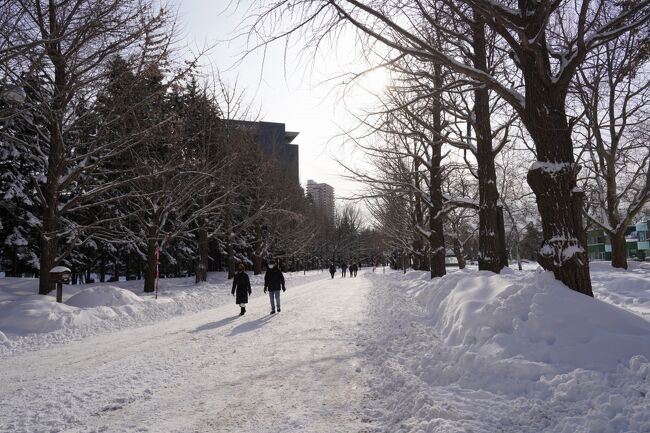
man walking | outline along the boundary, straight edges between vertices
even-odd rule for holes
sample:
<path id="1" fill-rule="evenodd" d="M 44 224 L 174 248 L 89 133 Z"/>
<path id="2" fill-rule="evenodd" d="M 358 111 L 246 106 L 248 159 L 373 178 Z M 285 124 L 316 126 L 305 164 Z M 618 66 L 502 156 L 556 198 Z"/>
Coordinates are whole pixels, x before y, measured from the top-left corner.
<path id="1" fill-rule="evenodd" d="M 264 293 L 269 292 L 271 306 L 271 310 L 270 314 L 275 314 L 277 305 L 277 312 L 281 312 L 280 297 L 280 290 L 286 291 L 284 276 L 278 267 L 274 259 L 268 262 L 268 268 L 265 274 L 264 283 Z"/>

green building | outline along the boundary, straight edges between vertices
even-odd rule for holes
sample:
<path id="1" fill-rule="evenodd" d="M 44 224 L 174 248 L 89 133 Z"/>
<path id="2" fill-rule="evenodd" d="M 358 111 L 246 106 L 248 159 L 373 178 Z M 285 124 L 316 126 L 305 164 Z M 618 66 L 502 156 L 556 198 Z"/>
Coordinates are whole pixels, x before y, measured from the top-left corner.
<path id="1" fill-rule="evenodd" d="M 648 227 L 650 224 L 650 218 L 647 216 L 636 224 L 628 226 L 625 233 L 627 256 L 630 259 L 634 259 L 643 260 L 650 259 L 650 245 Z M 611 260 L 611 255 L 612 249 L 609 238 L 603 230 L 598 229 L 588 231 L 588 251 L 590 260 Z"/>

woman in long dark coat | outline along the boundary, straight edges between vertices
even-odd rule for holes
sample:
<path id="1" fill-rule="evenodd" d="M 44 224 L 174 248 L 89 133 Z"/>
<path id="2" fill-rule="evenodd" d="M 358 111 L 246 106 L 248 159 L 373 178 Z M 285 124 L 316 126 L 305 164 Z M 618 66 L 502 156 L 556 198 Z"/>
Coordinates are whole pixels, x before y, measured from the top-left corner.
<path id="1" fill-rule="evenodd" d="M 238 271 L 235 275 L 233 279 L 233 284 L 231 293 L 234 297 L 236 293 L 236 304 L 240 304 L 241 310 L 240 315 L 244 315 L 246 311 L 245 307 L 248 301 L 248 296 L 252 294 L 250 282 L 248 275 L 245 272 L 245 267 L 243 264 L 239 264 Z"/>

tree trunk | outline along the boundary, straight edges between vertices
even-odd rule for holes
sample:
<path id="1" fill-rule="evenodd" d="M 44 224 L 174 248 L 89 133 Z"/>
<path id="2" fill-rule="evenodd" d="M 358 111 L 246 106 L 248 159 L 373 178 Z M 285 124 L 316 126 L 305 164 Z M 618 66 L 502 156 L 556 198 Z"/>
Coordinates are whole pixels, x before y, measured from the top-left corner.
<path id="1" fill-rule="evenodd" d="M 195 267 L 195 283 L 206 282 L 207 280 L 207 276 L 209 256 L 209 250 L 208 235 L 203 221 L 200 221 L 201 226 L 197 232 L 197 255 Z"/>
<path id="2" fill-rule="evenodd" d="M 484 86 L 477 86 L 474 92 L 475 103 L 474 108 L 474 128 L 476 133 L 479 194 L 479 270 L 486 270 L 499 273 L 502 267 L 497 243 L 498 230 L 497 211 L 498 193 L 496 185 L 496 174 L 494 162 L 494 154 L 492 146 L 492 133 L 490 121 L 490 105 L 488 89 Z M 472 25 L 474 57 L 474 65 L 478 70 L 487 71 L 487 61 L 485 31 L 485 26 L 480 13 L 474 13 L 474 24 Z"/>
<path id="3" fill-rule="evenodd" d="M 263 243 L 262 236 L 262 227 L 258 224 L 255 229 L 255 243 L 253 257 L 253 267 L 254 275 L 258 275 L 262 273 L 262 247 Z"/>
<path id="4" fill-rule="evenodd" d="M 612 267 L 617 268 L 628 269 L 627 258 L 627 250 L 625 237 L 623 232 L 619 232 L 617 233 L 609 235 L 612 248 L 612 259 L 611 261 Z"/>
<path id="5" fill-rule="evenodd" d="M 607 213 L 610 226 L 619 230 L 614 233 L 608 233 L 612 248 L 612 254 L 611 265 L 615 268 L 627 269 L 627 248 L 625 238 L 625 223 L 621 221 L 621 216 L 618 207 L 618 201 L 617 199 L 618 191 L 616 175 L 616 164 L 610 157 L 607 161 L 607 174 L 605 178 L 606 184 L 606 189 Z"/>
<path id="6" fill-rule="evenodd" d="M 59 181 L 64 173 L 65 167 L 65 151 L 63 137 L 63 119 L 67 102 L 67 77 L 65 59 L 61 51 L 61 43 L 55 37 L 47 38 L 47 55 L 53 66 L 54 78 L 53 92 L 49 108 L 48 128 L 50 143 L 47 166 L 47 177 L 44 192 L 44 201 L 41 206 L 42 212 L 42 224 L 39 288 L 39 294 L 48 294 L 52 289 L 52 284 L 50 276 L 50 270 L 59 263 L 56 263 L 59 245 L 59 216 L 57 211 L 59 204 Z M 49 20 L 47 24 L 49 35 L 57 35 L 59 31 L 56 11 L 57 5 L 53 2 L 49 2 L 48 9 Z"/>
<path id="7" fill-rule="evenodd" d="M 99 276 L 100 282 L 105 282 L 106 270 L 106 261 L 105 256 L 106 255 L 102 254 L 100 260 L 99 272 Z"/>
<path id="8" fill-rule="evenodd" d="M 40 277 L 39 278 L 39 294 L 43 295 L 48 293 L 53 289 L 49 271 L 55 266 L 55 257 L 58 251 L 58 237 L 57 233 L 58 227 L 58 219 L 56 213 L 56 209 L 58 201 L 58 195 L 56 183 L 58 182 L 58 176 L 49 172 L 44 194 L 45 198 L 45 202 L 42 207 L 42 213 L 43 224 L 41 238 L 41 254 L 39 258 Z M 53 152 L 55 151 L 51 149 L 49 161 L 53 160 Z M 49 165 L 54 166 L 55 164 L 50 161 Z"/>
<path id="9" fill-rule="evenodd" d="M 155 253 L 156 247 L 156 239 L 149 239 L 147 247 L 147 262 L 145 271 L 144 282 L 144 292 L 154 292 L 155 288 L 155 284 L 157 269 L 157 262 Z"/>
<path id="10" fill-rule="evenodd" d="M 466 266 L 466 262 L 464 257 L 462 245 L 460 241 L 457 237 L 455 237 L 452 244 L 453 246 L 453 251 L 458 263 L 459 269 L 464 269 Z"/>
<path id="11" fill-rule="evenodd" d="M 542 83 L 537 83 L 541 89 L 533 95 L 527 95 L 527 126 L 535 143 L 539 161 L 528 170 L 527 180 L 537 199 L 537 205 L 542 220 L 543 240 L 537 259 L 542 267 L 553 272 L 555 277 L 574 290 L 593 297 L 586 246 L 586 236 L 582 219 L 583 193 L 576 189 L 576 181 L 572 142 L 564 108 L 564 98 L 554 99 L 544 91 Z M 527 92 L 536 86 L 527 85 Z"/>
<path id="12" fill-rule="evenodd" d="M 64 169 L 63 156 L 63 141 L 62 141 L 60 120 L 58 116 L 50 116 L 50 133 L 51 143 L 48 158 L 48 171 L 46 183 L 43 193 L 44 201 L 41 206 L 42 214 L 41 255 L 39 259 L 40 268 L 39 289 L 39 294 L 48 294 L 52 289 L 52 283 L 50 277 L 50 270 L 57 265 L 56 258 L 59 247 L 59 237 L 58 233 L 59 219 L 57 212 L 59 201 L 59 192 L 58 183 Z"/>
<path id="13" fill-rule="evenodd" d="M 230 279 L 234 278 L 235 272 L 235 266 L 234 247 L 229 235 L 227 248 L 228 256 L 227 262 L 228 268 L 228 279 Z"/>
<path id="14" fill-rule="evenodd" d="M 528 171 L 527 180 L 536 197 L 543 228 L 543 242 L 537 259 L 543 268 L 553 272 L 556 278 L 573 290 L 593 297 L 586 244 L 586 234 L 582 220 L 583 202 L 583 193 L 576 188 L 577 169 L 574 158 L 574 151 L 570 128 L 566 113 L 566 97 L 569 84 L 568 80 L 554 81 L 545 34 L 539 34 L 538 26 L 532 25 L 525 28 L 527 38 L 538 41 L 528 50 L 522 50 L 517 53 L 517 60 L 522 71 L 525 84 L 525 103 L 520 109 L 521 118 L 534 142 L 538 161 Z M 541 8 L 541 3 L 526 2 Z"/>
<path id="15" fill-rule="evenodd" d="M 442 158 L 442 110 L 440 90 L 433 95 L 433 129 L 436 135 L 431 150 L 431 166 L 429 174 L 429 185 L 431 208 L 429 218 L 429 228 L 430 234 L 429 238 L 430 250 L 430 278 L 443 277 L 446 273 L 445 259 L 446 253 L 445 240 L 443 230 L 443 215 L 442 215 L 443 203 L 441 166 Z M 442 69 L 440 65 L 436 64 L 434 68 L 435 89 L 442 89 L 443 84 L 442 75 Z"/>

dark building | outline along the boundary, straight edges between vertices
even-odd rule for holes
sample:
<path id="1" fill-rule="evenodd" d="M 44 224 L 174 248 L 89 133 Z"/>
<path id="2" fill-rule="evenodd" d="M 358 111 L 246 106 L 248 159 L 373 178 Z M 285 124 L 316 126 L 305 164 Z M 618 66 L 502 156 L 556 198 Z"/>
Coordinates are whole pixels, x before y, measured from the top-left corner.
<path id="1" fill-rule="evenodd" d="M 294 178 L 296 182 L 299 182 L 299 148 L 297 144 L 291 144 L 292 142 L 299 133 L 295 132 L 286 131 L 284 123 L 264 122 L 234 121 L 233 123 L 239 128 L 246 130 L 255 135 L 255 142 L 263 153 L 269 157 L 275 157 L 286 169 L 290 176 Z"/>

